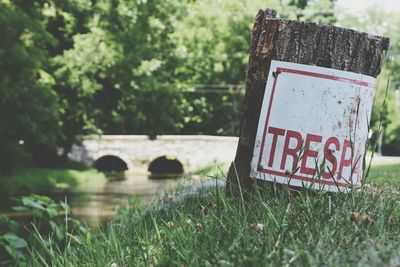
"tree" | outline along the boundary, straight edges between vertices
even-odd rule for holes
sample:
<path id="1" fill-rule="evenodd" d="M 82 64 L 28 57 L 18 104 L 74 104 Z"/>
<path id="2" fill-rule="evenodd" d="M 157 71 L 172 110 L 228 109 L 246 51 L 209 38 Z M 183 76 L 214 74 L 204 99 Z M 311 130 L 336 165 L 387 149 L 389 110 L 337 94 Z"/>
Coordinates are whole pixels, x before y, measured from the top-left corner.
<path id="1" fill-rule="evenodd" d="M 54 76 L 57 84 L 56 89 L 61 100 L 61 104 L 64 110 L 62 117 L 62 129 L 61 143 L 65 152 L 68 152 L 72 145 L 80 140 L 80 137 L 86 134 L 101 133 L 95 121 L 96 109 L 94 102 L 94 97 L 97 92 L 103 89 L 108 78 L 112 76 L 112 69 L 121 57 L 120 46 L 111 40 L 109 34 L 99 26 L 99 19 L 95 19 L 91 23 L 89 32 L 81 34 L 75 34 L 73 37 L 73 48 L 63 51 L 62 55 L 57 56 L 53 59 L 54 69 Z"/>
<path id="2" fill-rule="evenodd" d="M 319 8 L 310 8 L 323 0 L 284 3 L 278 0 L 214 1 L 209 0 L 201 1 L 117 1 L 113 0 L 67 1 L 60 0 L 30 1 L 1 1 L 1 33 L 4 40 L 0 45 L 0 51 L 5 59 L 0 65 L 2 98 L 1 115 L 4 120 L 0 133 L 7 144 L 1 147 L 6 151 L 15 151 L 11 154 L 19 155 L 23 148 L 36 159 L 45 159 L 42 151 L 48 151 L 54 159 L 55 145 L 63 147 L 65 157 L 73 144 L 80 141 L 86 134 L 146 134 L 153 137 L 159 134 L 236 134 L 240 104 L 242 97 L 239 84 L 243 82 L 246 66 L 252 17 L 258 8 L 269 6 L 287 10 L 303 9 L 302 16 L 314 20 L 321 14 Z M 17 145 L 17 140 L 25 140 L 25 146 Z"/>
<path id="3" fill-rule="evenodd" d="M 47 61 L 46 47 L 53 42 L 52 37 L 45 31 L 40 12 L 41 7 L 37 2 L 13 1 L 13 2 L 0 2 L 0 34 L 2 38 L 0 45 L 0 53 L 2 60 L 0 64 L 0 146 L 0 175 L 15 168 L 21 162 L 23 157 L 31 154 L 34 147 L 38 144 L 44 144 L 55 145 L 56 136 L 59 132 L 58 122 L 59 116 L 59 107 L 57 103 L 57 96 L 52 89 L 54 81 L 49 73 L 45 69 Z"/>
<path id="4" fill-rule="evenodd" d="M 174 31 L 170 36 L 175 45 L 176 67 L 173 71 L 174 78 L 180 82 L 189 106 L 189 111 L 185 118 L 185 122 L 182 132 L 186 134 L 209 134 L 236 135 L 239 120 L 240 104 L 243 100 L 242 87 L 247 61 L 251 28 L 254 13 L 260 8 L 267 6 L 279 7 L 279 1 L 209 1 L 197 1 L 189 4 L 177 22 Z"/>
<path id="5" fill-rule="evenodd" d="M 115 111 L 119 114 L 117 123 L 123 133 L 134 134 L 146 134 L 154 138 L 157 134 L 178 133 L 182 125 L 186 108 L 181 90 L 176 85 L 176 81 L 170 71 L 177 67 L 174 55 L 174 43 L 170 40 L 169 36 L 175 29 L 174 25 L 181 11 L 186 6 L 178 1 L 145 1 L 137 3 L 129 2 L 120 2 L 109 6 L 109 12 L 104 12 L 104 20 L 109 22 L 103 26 L 111 34 L 114 41 L 121 45 L 123 57 L 114 68 L 115 78 L 112 82 L 115 88 L 120 89 L 121 95 Z M 111 125 L 106 128 L 108 132 L 112 131 Z"/>
<path id="6" fill-rule="evenodd" d="M 84 10 L 90 18 L 80 27 L 71 27 L 66 23 L 64 14 L 60 24 L 73 29 L 77 28 L 85 30 L 72 36 L 72 47 L 65 50 L 53 60 L 55 68 L 54 73 L 57 83 L 57 92 L 62 98 L 65 111 L 62 117 L 63 123 L 63 131 L 62 142 L 65 153 L 69 150 L 72 144 L 80 140 L 83 135 L 92 133 L 147 134 L 152 136 L 167 132 L 176 132 L 181 126 L 181 118 L 184 111 L 181 107 L 182 99 L 181 92 L 175 87 L 170 85 L 173 81 L 167 70 L 173 67 L 169 56 L 172 45 L 168 40 L 168 35 L 173 29 L 173 25 L 175 7 L 179 7 L 178 2 L 153 1 L 149 2 L 118 2 L 106 0 L 95 1 L 90 11 Z"/>

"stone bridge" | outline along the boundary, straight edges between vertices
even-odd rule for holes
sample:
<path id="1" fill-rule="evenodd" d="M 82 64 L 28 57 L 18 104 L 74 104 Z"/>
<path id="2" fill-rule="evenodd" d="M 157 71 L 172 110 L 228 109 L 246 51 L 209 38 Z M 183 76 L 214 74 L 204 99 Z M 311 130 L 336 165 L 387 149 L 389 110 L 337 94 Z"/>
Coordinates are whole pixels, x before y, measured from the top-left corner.
<path id="1" fill-rule="evenodd" d="M 110 156 L 123 161 L 127 169 L 137 171 L 147 171 L 151 162 L 158 158 L 164 156 L 178 160 L 183 166 L 185 172 L 192 172 L 197 169 L 215 163 L 230 163 L 234 158 L 238 140 L 236 137 L 197 135 L 169 135 L 159 136 L 154 140 L 150 140 L 148 136 L 140 135 L 104 135 L 99 137 L 86 137 L 81 145 L 74 145 L 69 155 L 70 159 L 82 161 L 92 166 L 100 160 Z"/>

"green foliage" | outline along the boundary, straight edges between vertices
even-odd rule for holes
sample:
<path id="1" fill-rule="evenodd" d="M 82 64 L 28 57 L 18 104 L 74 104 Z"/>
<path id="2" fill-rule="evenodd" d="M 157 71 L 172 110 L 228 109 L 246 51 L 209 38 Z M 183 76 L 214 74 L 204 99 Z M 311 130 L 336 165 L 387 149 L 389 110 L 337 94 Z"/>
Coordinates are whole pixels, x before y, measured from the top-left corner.
<path id="1" fill-rule="evenodd" d="M 0 177 L 3 176 L 10 175 L 13 170 L 24 167 L 29 158 L 29 154 L 20 146 L 16 140 L 2 139 L 4 140 L 0 140 L 0 160 L 1 164 L 0 171 Z"/>
<path id="2" fill-rule="evenodd" d="M 188 112 L 184 119 L 183 133 L 191 134 L 195 133 L 231 135 L 237 135 L 240 112 L 240 105 L 243 100 L 243 96 L 240 90 L 243 86 L 230 88 L 230 84 L 238 85 L 244 82 L 253 21 L 258 9 L 267 7 L 276 8 L 283 18 L 294 18 L 290 11 L 297 11 L 303 14 L 297 17 L 309 21 L 331 23 L 335 21 L 333 14 L 333 1 L 300 1 L 301 3 L 294 1 L 284 2 L 275 0 L 263 1 L 209 1 L 196 1 L 187 5 L 180 19 L 175 25 L 175 30 L 170 36 L 174 43 L 175 48 L 174 53 L 177 67 L 173 71 L 175 78 L 182 83 L 182 89 L 187 92 L 185 96 L 188 103 Z"/>
<path id="3" fill-rule="evenodd" d="M 23 249 L 27 248 L 27 244 L 25 240 L 13 233 L 8 232 L 0 237 L 0 247 L 3 247 L 8 254 L 16 261 L 23 260 L 25 257 L 23 253 Z"/>
<path id="4" fill-rule="evenodd" d="M 384 144 L 383 148 L 383 152 L 387 155 L 400 155 L 400 95 L 400 89 L 393 86 L 394 90 L 393 89 L 389 92 L 387 110 L 386 117 L 387 123 L 384 130 L 383 135 Z M 400 75 L 395 74 L 395 79 L 400 79 Z"/>
<path id="5" fill-rule="evenodd" d="M 189 108 L 184 120 L 185 124 L 182 131 L 186 133 L 227 134 L 236 134 L 231 128 L 231 123 L 236 121 L 236 126 L 239 116 L 239 104 L 243 97 L 235 87 L 228 91 L 229 87 L 207 86 L 194 86 L 192 85 L 211 84 L 218 85 L 243 83 L 245 75 L 245 67 L 247 62 L 252 22 L 257 9 L 256 5 L 261 6 L 258 1 L 246 1 L 242 2 L 222 1 L 218 2 L 212 1 L 199 1 L 189 5 L 181 19 L 175 25 L 176 30 L 170 35 L 176 47 L 174 51 L 177 66 L 173 72 L 177 80 L 192 86 L 183 86 L 184 90 L 189 91 L 186 95 Z M 267 6 L 278 6 L 276 1 L 263 2 Z"/>
<path id="6" fill-rule="evenodd" d="M 383 35 L 390 38 L 390 45 L 381 74 L 379 76 L 375 102 L 371 120 L 371 127 L 376 136 L 379 131 L 379 125 L 382 125 L 383 135 L 383 153 L 394 155 L 400 155 L 400 119 L 399 115 L 400 101 L 399 95 L 397 91 L 400 83 L 400 33 L 400 22 L 398 14 L 394 12 L 387 12 L 378 6 L 369 8 L 364 14 L 351 14 L 344 11 L 338 21 L 341 26 L 352 28 L 374 34 Z"/>
<path id="7" fill-rule="evenodd" d="M 28 225 L 24 226 L 3 216 L 0 216 L 0 262 L 4 261 L 10 264 L 10 260 L 19 266 L 23 266 L 27 265 L 29 261 L 28 252 L 28 243 L 30 248 L 35 247 L 46 249 L 45 248 L 51 246 L 52 243 L 47 243 L 42 239 L 47 236 L 50 237 L 53 243 L 61 247 L 68 243 L 70 238 L 76 238 L 75 235 L 80 234 L 84 234 L 88 231 L 79 221 L 69 217 L 68 215 L 71 211 L 70 207 L 65 202 L 56 203 L 48 197 L 36 195 L 22 196 L 18 201 L 18 206 L 15 206 L 13 209 L 20 212 L 26 212 L 32 214 L 33 218 L 33 226 Z M 37 234 L 41 234 L 41 239 L 36 239 Z M 24 233 L 21 229 L 30 229 Z M 1 253 L 5 253 L 9 256 L 7 257 Z"/>
<path id="8" fill-rule="evenodd" d="M 61 4 L 55 5 L 55 18 L 48 25 L 57 22 L 62 25 L 61 30 L 51 31 L 61 43 L 66 43 L 66 36 L 70 36 L 71 45 L 56 56 L 53 61 L 58 94 L 62 96 L 63 116 L 63 145 L 66 151 L 83 135 L 90 133 L 129 134 L 146 134 L 153 138 L 159 134 L 174 133 L 195 134 L 236 134 L 239 114 L 239 108 L 242 97 L 238 88 L 223 86 L 227 84 L 238 84 L 243 82 L 250 39 L 250 31 L 254 16 L 259 8 L 267 6 L 283 9 L 283 4 L 276 0 L 264 1 L 220 1 L 202 1 L 198 2 L 164 1 L 114 2 L 109 0 L 93 1 L 90 8 L 85 7 Z M 323 1 L 314 1 L 306 4 L 309 15 L 303 15 L 307 20 L 321 21 L 318 17 L 331 17 L 321 11 L 321 7 L 332 10 L 332 2 L 324 5 Z M 217 87 L 198 87 L 202 84 L 212 84 Z M 84 15 L 86 19 L 76 19 Z"/>
<path id="9" fill-rule="evenodd" d="M 178 2 L 153 1 L 145 2 L 122 2 L 104 1 L 94 1 L 91 9 L 81 11 L 88 19 L 81 21 L 82 25 L 73 27 L 67 23 L 69 18 L 75 15 L 76 11 L 70 11 L 67 17 L 63 9 L 56 12 L 58 17 L 54 21 L 62 21 L 65 28 L 57 31 L 66 32 L 73 36 L 71 48 L 62 51 L 53 61 L 58 94 L 62 96 L 62 104 L 65 110 L 63 117 L 63 131 L 62 142 L 66 152 L 84 134 L 95 133 L 145 133 L 153 136 L 166 132 L 176 132 L 181 126 L 180 116 L 185 112 L 181 107 L 182 97 L 179 91 L 172 86 L 166 86 L 172 81 L 167 69 L 169 53 L 172 46 L 167 37 L 172 28 L 173 13 L 178 6 Z M 73 32 L 84 27 L 84 33 Z M 66 37 L 62 35 L 61 41 Z"/>
<path id="10" fill-rule="evenodd" d="M 391 126 L 387 129 L 387 133 L 384 135 L 385 137 L 383 146 L 382 151 L 383 154 L 389 156 L 399 156 L 400 152 L 400 126 L 396 123 L 394 123 L 390 125 Z"/>
<path id="11" fill-rule="evenodd" d="M 280 1 L 281 5 L 280 13 L 283 18 L 294 19 L 299 19 L 304 21 L 308 21 L 327 24 L 333 24 L 336 22 L 336 18 L 334 10 L 334 0 L 284 0 Z"/>
<path id="12" fill-rule="evenodd" d="M 242 85 L 244 80 L 253 20 L 258 8 L 275 7 L 282 18 L 297 19 L 326 23 L 334 23 L 333 0 L 299 1 L 258 0 L 234 1 L 161 1 L 115 1 L 109 0 L 73 1 L 49 0 L 45 1 L 2 1 L 0 10 L 1 34 L 5 41 L 0 44 L 0 53 L 4 59 L 0 65 L 0 118 L 2 122 L 0 129 L 1 144 L 0 159 L 4 170 L 16 169 L 23 158 L 32 158 L 33 163 L 47 167 L 58 163 L 54 146 L 62 147 L 64 161 L 72 145 L 80 141 L 86 134 L 146 134 L 153 138 L 161 134 L 237 134 L 240 108 L 243 98 Z M 18 140 L 25 140 L 24 145 L 18 145 Z"/>
<path id="13" fill-rule="evenodd" d="M 2 2 L 0 4 L 0 34 L 2 38 L 0 45 L 0 55 L 2 59 L 0 63 L 0 137 L 1 141 L 0 152 L 0 158 L 5 164 L 0 164 L 0 175 L 16 166 L 16 162 L 21 160 L 21 155 L 28 151 L 32 144 L 43 144 L 54 145 L 58 132 L 59 109 L 57 103 L 57 96 L 52 89 L 52 78 L 45 69 L 47 58 L 46 47 L 54 42 L 52 37 L 45 29 L 41 20 L 40 7 L 37 3 L 19 2 Z M 19 140 L 25 140 L 25 146 L 17 146 Z"/>
<path id="14" fill-rule="evenodd" d="M 0 260 L 6 258 L 7 256 L 11 258 L 15 261 L 17 261 L 25 259 L 24 250 L 27 246 L 26 241 L 17 234 L 20 229 L 20 225 L 15 221 L 10 219 L 5 216 L 0 215 Z"/>
<path id="15" fill-rule="evenodd" d="M 57 243 L 63 242 L 66 238 L 66 231 L 68 230 L 68 226 L 79 231 L 86 232 L 85 228 L 81 226 L 79 221 L 65 216 L 65 214 L 72 213 L 70 208 L 65 202 L 56 203 L 51 199 L 49 197 L 37 195 L 31 195 L 29 196 L 24 196 L 19 199 L 19 205 L 12 208 L 16 211 L 23 212 L 30 212 L 33 214 L 34 224 L 35 230 L 40 232 L 45 231 L 49 232 Z"/>

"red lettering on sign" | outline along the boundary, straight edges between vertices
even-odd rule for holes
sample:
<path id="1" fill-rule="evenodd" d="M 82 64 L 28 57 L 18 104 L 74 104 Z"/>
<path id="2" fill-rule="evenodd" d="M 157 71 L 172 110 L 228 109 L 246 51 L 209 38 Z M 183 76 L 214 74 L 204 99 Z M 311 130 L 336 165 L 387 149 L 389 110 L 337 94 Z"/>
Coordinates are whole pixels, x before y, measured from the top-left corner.
<path id="1" fill-rule="evenodd" d="M 315 175 L 315 168 L 311 168 L 307 167 L 307 162 L 308 158 L 312 158 L 317 159 L 318 155 L 318 152 L 310 149 L 310 143 L 312 142 L 321 143 L 322 139 L 322 136 L 311 134 L 307 134 L 306 137 L 305 145 L 304 150 L 304 155 L 302 159 L 301 164 L 300 172 L 304 174 L 311 175 Z"/>
<path id="2" fill-rule="evenodd" d="M 301 149 L 303 144 L 303 137 L 300 132 L 273 127 L 269 127 L 267 131 L 271 144 L 269 153 L 268 168 L 272 168 L 275 162 L 275 158 L 281 158 L 281 161 L 277 163 L 284 172 L 273 170 L 265 169 L 261 167 L 259 168 L 262 172 L 275 175 L 288 176 L 286 172 L 288 169 L 293 172 L 289 177 L 309 181 L 314 181 L 316 172 L 316 166 L 322 162 L 318 162 L 319 155 L 323 153 L 324 157 L 324 161 L 319 167 L 323 168 L 321 174 L 325 181 L 317 180 L 320 183 L 343 186 L 350 186 L 347 182 L 353 182 L 352 179 L 356 174 L 358 180 L 362 179 L 361 158 L 361 148 L 358 148 L 356 155 L 349 153 L 349 149 L 353 149 L 351 142 L 347 140 L 343 140 L 343 145 L 337 137 L 329 137 L 325 142 L 322 136 L 309 133 L 306 134 L 304 142 L 304 154 L 301 159 L 300 167 L 298 167 Z M 293 159 L 293 164 L 291 168 L 287 168 L 288 155 Z M 281 155 L 277 153 L 278 144 L 283 144 L 283 150 Z M 320 148 L 315 150 L 311 149 L 312 143 L 320 144 Z M 307 166 L 310 158 L 316 161 L 313 167 Z M 346 183 L 342 183 L 337 181 L 330 181 L 337 175 L 337 180 L 345 179 Z M 341 157 L 335 156 L 334 152 L 339 152 L 342 145 Z M 352 168 L 348 178 L 347 171 L 343 172 L 345 168 Z M 329 162 L 331 166 L 329 169 L 325 166 L 325 162 Z M 345 172 L 346 177 L 342 177 Z M 282 140 L 278 139 L 282 136 Z M 295 173 L 299 170 L 298 174 Z"/>
<path id="3" fill-rule="evenodd" d="M 298 152 L 300 151 L 302 143 L 302 137 L 300 133 L 295 131 L 287 130 L 283 152 L 282 157 L 280 168 L 285 171 L 286 160 L 288 155 L 292 156 L 293 160 L 292 172 L 293 171 L 295 171 L 297 167 L 298 161 Z M 293 148 L 289 148 L 291 138 L 292 139 L 296 139 L 297 145 Z"/>
<path id="4" fill-rule="evenodd" d="M 351 176 L 353 176 L 353 174 L 357 175 L 357 181 L 360 181 L 362 178 L 362 172 L 361 167 L 362 161 L 362 157 L 360 149 L 360 147 L 359 147 L 355 156 L 354 169 L 353 168 Z M 354 177 L 351 177 L 351 181 L 353 182 L 352 178 Z"/>
<path id="5" fill-rule="evenodd" d="M 272 168 L 273 164 L 275 153 L 277 142 L 278 136 L 284 136 L 285 132 L 285 130 L 283 129 L 273 127 L 269 127 L 268 132 L 269 133 L 273 135 L 272 143 L 271 146 L 271 150 L 269 159 L 268 166 Z"/>
<path id="6" fill-rule="evenodd" d="M 332 168 L 327 171 L 325 171 L 322 173 L 322 177 L 325 179 L 331 179 L 335 175 L 337 168 L 337 159 L 334 155 L 333 153 L 334 151 L 329 148 L 331 144 L 335 145 L 335 150 L 338 151 L 340 150 L 340 143 L 337 137 L 330 137 L 326 142 L 324 148 L 324 153 L 325 159 L 332 163 Z"/>
<path id="7" fill-rule="evenodd" d="M 345 167 L 351 166 L 352 162 L 352 153 L 351 153 L 349 158 L 347 159 L 345 159 L 348 147 L 351 151 L 352 149 L 352 145 L 350 141 L 346 140 L 344 140 L 343 146 L 340 163 L 338 174 L 338 177 L 339 181 L 342 177 L 343 169 Z"/>

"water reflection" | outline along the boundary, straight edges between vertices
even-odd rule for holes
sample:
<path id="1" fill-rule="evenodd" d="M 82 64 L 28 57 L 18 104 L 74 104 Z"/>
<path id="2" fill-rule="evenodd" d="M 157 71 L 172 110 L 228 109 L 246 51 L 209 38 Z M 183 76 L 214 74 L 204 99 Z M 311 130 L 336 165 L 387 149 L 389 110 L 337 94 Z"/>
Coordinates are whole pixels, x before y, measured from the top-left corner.
<path id="1" fill-rule="evenodd" d="M 120 173 L 107 173 L 112 176 L 104 182 L 90 182 L 66 194 L 51 195 L 50 197 L 57 201 L 63 201 L 66 199 L 72 210 L 72 217 L 82 220 L 92 226 L 103 225 L 109 219 L 116 215 L 116 210 L 119 205 L 128 205 L 129 198 L 133 196 L 139 198 L 140 202 L 144 204 L 149 203 L 158 193 L 175 188 L 182 182 L 182 179 L 193 179 L 190 175 L 178 180 L 176 176 L 167 175 L 165 179 L 150 179 L 149 173 L 140 173 L 132 171 L 127 171 Z M 12 211 L 11 208 L 15 203 L 1 203 L 0 207 L 2 211 L 0 213 L 22 222 L 31 221 L 33 214 L 29 213 L 23 213 Z"/>
<path id="2" fill-rule="evenodd" d="M 68 202 L 72 208 L 73 216 L 76 218 L 83 220 L 90 225 L 102 224 L 103 222 L 116 215 L 116 207 L 119 205 L 127 205 L 130 196 L 138 197 L 142 203 L 148 203 L 154 198 L 157 193 L 172 189 L 179 185 L 181 179 L 176 179 L 176 176 L 167 176 L 167 179 L 151 179 L 147 173 L 137 173 L 128 171 L 124 173 L 125 179 L 111 179 L 102 184 L 94 184 L 87 188 L 82 188 L 68 195 Z"/>

